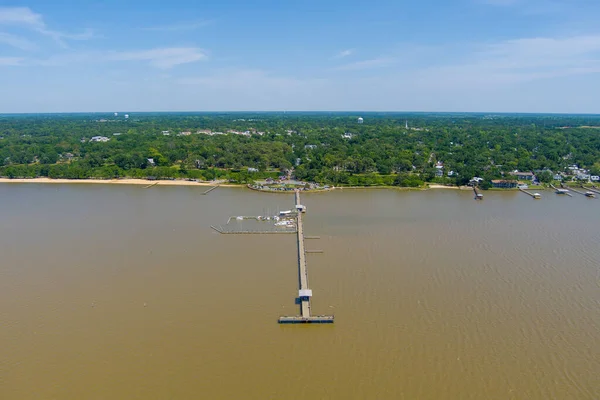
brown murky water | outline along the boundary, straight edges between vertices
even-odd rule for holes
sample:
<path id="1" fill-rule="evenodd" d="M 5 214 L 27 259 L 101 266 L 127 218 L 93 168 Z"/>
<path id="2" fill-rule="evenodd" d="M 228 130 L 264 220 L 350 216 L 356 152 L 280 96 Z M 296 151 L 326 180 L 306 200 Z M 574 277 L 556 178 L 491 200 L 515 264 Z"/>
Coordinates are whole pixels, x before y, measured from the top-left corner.
<path id="1" fill-rule="evenodd" d="M 600 399 L 600 200 L 560 197 L 548 192 L 537 202 L 521 193 L 486 193 L 484 202 L 474 201 L 470 192 L 447 191 L 407 192 L 376 190 L 304 195 L 306 233 L 322 239 L 307 242 L 308 249 L 323 249 L 326 253 L 307 256 L 315 314 L 336 314 L 334 326 L 281 326 L 276 323 L 279 314 L 296 314 L 297 270 L 293 235 L 236 236 L 216 234 L 208 226 L 225 222 L 230 215 L 250 215 L 292 207 L 293 195 L 272 195 L 222 187 L 203 197 L 203 188 L 157 187 L 147 190 L 136 187 L 0 184 L 0 399 L 418 399 Z"/>

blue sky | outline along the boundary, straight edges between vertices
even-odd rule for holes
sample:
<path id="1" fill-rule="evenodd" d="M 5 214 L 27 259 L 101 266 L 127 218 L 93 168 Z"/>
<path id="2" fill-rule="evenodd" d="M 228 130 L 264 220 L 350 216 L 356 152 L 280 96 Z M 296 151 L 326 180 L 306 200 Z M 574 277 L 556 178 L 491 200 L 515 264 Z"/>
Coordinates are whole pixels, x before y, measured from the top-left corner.
<path id="1" fill-rule="evenodd" d="M 0 7 L 0 113 L 19 112 L 286 110 L 445 111 L 600 113 L 600 0 L 370 0 L 306 0 L 302 1 L 244 0 L 120 0 L 31 0 L 26 2 L 5 0 Z"/>

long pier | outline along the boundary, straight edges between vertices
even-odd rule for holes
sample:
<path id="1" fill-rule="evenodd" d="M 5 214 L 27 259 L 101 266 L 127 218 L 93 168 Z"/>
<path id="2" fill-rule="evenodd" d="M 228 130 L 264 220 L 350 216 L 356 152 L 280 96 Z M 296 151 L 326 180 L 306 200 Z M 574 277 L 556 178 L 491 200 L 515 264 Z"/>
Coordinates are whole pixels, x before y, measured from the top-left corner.
<path id="1" fill-rule="evenodd" d="M 600 194 L 600 192 L 594 185 L 593 188 L 590 188 L 583 186 L 582 187 L 582 188 L 595 193 L 598 194 Z"/>
<path id="2" fill-rule="evenodd" d="M 311 311 L 311 305 L 312 291 L 309 286 L 306 258 L 306 252 L 304 244 L 304 234 L 302 218 L 302 211 L 304 208 L 300 202 L 300 194 L 298 190 L 295 193 L 295 199 L 297 214 L 297 238 L 298 260 L 299 288 L 300 316 L 283 316 L 279 318 L 278 323 L 334 323 L 334 316 L 312 316 Z"/>
<path id="3" fill-rule="evenodd" d="M 479 193 L 479 192 L 476 187 L 477 186 L 473 186 L 473 189 L 476 201 L 477 200 L 483 200 L 483 194 Z"/>
<path id="4" fill-rule="evenodd" d="M 589 198 L 594 198 L 596 197 L 596 193 L 592 190 L 588 189 L 584 187 L 584 189 L 586 189 L 589 191 L 587 192 L 582 192 L 576 189 L 572 188 L 570 188 L 571 191 L 585 196 Z"/>
<path id="5" fill-rule="evenodd" d="M 554 190 L 555 188 L 555 193 L 561 195 L 566 195 L 570 197 L 574 197 L 569 193 L 569 189 L 564 188 L 563 184 L 561 184 L 561 188 L 558 188 L 551 184 L 550 185 Z"/>
<path id="6" fill-rule="evenodd" d="M 520 191 L 527 194 L 533 198 L 536 199 L 540 199 L 541 197 L 542 196 L 538 193 L 533 193 L 521 188 L 519 188 Z"/>
<path id="7" fill-rule="evenodd" d="M 215 186 L 210 188 L 204 192 L 203 191 L 202 195 L 206 195 L 210 193 L 212 191 L 218 188 L 220 186 L 218 185 Z"/>

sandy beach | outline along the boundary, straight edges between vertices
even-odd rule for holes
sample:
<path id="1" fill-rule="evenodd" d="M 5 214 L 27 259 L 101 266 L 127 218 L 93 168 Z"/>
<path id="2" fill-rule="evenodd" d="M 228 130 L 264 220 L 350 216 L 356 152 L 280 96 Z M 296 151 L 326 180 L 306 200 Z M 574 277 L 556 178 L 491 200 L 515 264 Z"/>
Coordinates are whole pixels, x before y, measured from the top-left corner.
<path id="1" fill-rule="evenodd" d="M 445 189 L 464 190 L 470 190 L 473 188 L 466 186 L 459 186 L 461 187 L 453 186 L 449 186 L 437 184 L 427 184 L 428 188 L 431 189 Z"/>
<path id="2" fill-rule="evenodd" d="M 110 180 L 92 179 L 59 179 L 41 178 L 21 179 L 0 178 L 0 183 L 34 183 L 57 184 L 107 184 L 130 185 L 139 185 L 148 186 L 152 185 L 171 186 L 212 186 L 235 187 L 240 187 L 245 185 L 226 184 L 222 183 L 224 181 L 200 182 L 181 180 L 156 180 L 134 179 L 114 179 Z"/>

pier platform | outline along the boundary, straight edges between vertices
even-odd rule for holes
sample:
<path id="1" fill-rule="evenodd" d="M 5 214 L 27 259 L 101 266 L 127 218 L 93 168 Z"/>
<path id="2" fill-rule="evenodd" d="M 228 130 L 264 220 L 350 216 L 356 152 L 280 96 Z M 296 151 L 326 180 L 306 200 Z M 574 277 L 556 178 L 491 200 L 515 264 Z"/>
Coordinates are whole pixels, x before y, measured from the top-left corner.
<path id="1" fill-rule="evenodd" d="M 334 316 L 313 316 L 309 317 L 295 316 L 281 316 L 278 321 L 281 324 L 317 324 L 334 323 Z"/>

